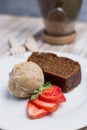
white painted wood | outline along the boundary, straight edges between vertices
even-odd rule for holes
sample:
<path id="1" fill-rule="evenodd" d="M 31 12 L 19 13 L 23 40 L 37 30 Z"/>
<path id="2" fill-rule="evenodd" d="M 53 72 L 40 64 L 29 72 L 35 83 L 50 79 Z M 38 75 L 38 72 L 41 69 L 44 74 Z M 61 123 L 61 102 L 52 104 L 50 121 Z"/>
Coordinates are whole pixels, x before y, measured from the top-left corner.
<path id="1" fill-rule="evenodd" d="M 23 45 L 25 43 L 26 39 L 29 35 L 29 34 L 33 35 L 36 41 L 39 48 L 39 50 L 50 50 L 66 52 L 74 54 L 87 58 L 87 23 L 76 22 L 77 37 L 75 42 L 71 44 L 61 45 L 52 45 L 48 43 L 46 43 L 42 40 L 41 36 L 41 32 L 44 26 L 43 21 L 41 18 L 27 17 L 19 17 L 4 15 L 0 15 L 0 56 L 4 56 L 5 55 L 10 54 L 9 49 L 10 48 L 8 43 L 8 39 L 16 36 L 19 41 L 19 44 Z"/>

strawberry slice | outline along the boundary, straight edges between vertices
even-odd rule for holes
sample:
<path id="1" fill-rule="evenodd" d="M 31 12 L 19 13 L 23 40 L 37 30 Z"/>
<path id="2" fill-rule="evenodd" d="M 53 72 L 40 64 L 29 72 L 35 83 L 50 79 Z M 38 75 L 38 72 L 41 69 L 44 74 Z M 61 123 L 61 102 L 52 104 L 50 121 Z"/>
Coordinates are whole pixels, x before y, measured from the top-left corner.
<path id="1" fill-rule="evenodd" d="M 47 115 L 48 113 L 49 115 L 49 112 L 41 108 L 41 109 L 36 106 L 30 101 L 29 101 L 27 105 L 28 116 L 32 119 L 42 118 L 43 117 Z"/>
<path id="2" fill-rule="evenodd" d="M 45 102 L 39 99 L 34 99 L 36 100 L 32 100 L 32 103 L 38 107 L 46 110 L 49 112 L 55 112 L 57 109 L 59 105 L 58 103 L 51 103 Z"/>
<path id="3" fill-rule="evenodd" d="M 54 94 L 54 93 L 51 95 L 47 94 L 49 95 L 46 94 L 46 95 L 43 93 L 39 95 L 39 99 L 44 100 L 42 101 L 49 102 L 58 103 L 62 103 L 66 101 L 66 99 L 64 95 L 62 93 L 58 94 Z"/>
<path id="4" fill-rule="evenodd" d="M 40 99 L 47 102 L 52 102 L 57 103 L 55 102 L 62 103 L 66 101 L 66 99 L 62 92 L 61 88 L 58 87 L 54 85 L 51 85 L 53 86 L 49 89 L 45 90 L 39 95 L 39 99 Z"/>
<path id="5" fill-rule="evenodd" d="M 44 94 L 47 95 L 53 95 L 54 94 L 55 95 L 60 93 L 61 91 L 62 93 L 62 89 L 59 87 L 55 85 L 52 85 L 50 89 L 44 90 L 43 91 Z"/>

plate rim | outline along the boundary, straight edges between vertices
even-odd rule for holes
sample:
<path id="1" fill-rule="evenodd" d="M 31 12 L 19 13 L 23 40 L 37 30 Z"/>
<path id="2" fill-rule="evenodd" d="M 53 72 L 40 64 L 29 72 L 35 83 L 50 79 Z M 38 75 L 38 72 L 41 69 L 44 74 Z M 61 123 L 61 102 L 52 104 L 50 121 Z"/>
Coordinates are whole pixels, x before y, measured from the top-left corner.
<path id="1" fill-rule="evenodd" d="M 85 58 L 77 56 L 77 55 L 72 54 L 63 52 L 49 51 L 44 51 L 45 52 L 49 52 L 54 53 L 60 56 L 60 55 L 64 55 L 65 53 L 65 58 L 67 56 L 69 58 L 73 59 L 75 56 L 75 59 L 79 59 L 80 58 L 82 60 L 86 61 L 87 64 L 87 60 Z M 4 61 L 4 60 L 8 60 L 9 58 L 14 59 L 16 59 L 12 56 L 7 56 L 9 57 L 6 57 L 0 60 L 0 63 Z M 84 124 L 81 126 L 77 128 L 74 129 L 79 129 L 85 126 L 87 126 L 87 121 L 85 121 L 84 120 Z M 30 55 L 28 56 L 30 56 L 31 52 L 29 52 L 24 55 L 26 55 L 24 58 L 24 60 L 26 56 Z M 83 108 L 84 110 L 87 109 L 87 102 L 84 107 L 83 105 Z M 80 107 L 79 114 L 81 112 L 81 108 Z M 3 127 L 1 126 L 0 126 L 1 128 Z M 69 127 L 69 129 L 69 130 L 71 129 Z M 43 52 L 43 51 L 39 51 L 42 52 Z M 8 128 L 3 128 L 6 129 Z M 87 120 L 87 116 L 86 119 Z M 74 113 L 75 113 L 75 112 L 74 111 Z M 73 113 L 72 112 L 72 114 L 73 114 Z M 84 114 L 84 116 L 85 116 L 85 115 Z M 72 116 L 71 117 L 72 119 Z M 46 120 L 47 120 L 47 119 L 46 118 Z M 49 120 L 49 119 L 48 118 L 48 120 Z M 55 119 L 54 118 L 54 120 L 55 120 Z M 81 125 L 81 124 L 80 123 L 80 125 Z M 57 128 L 57 127 L 56 126 L 56 128 Z M 15 130 L 15 129 L 14 128 L 14 130 Z M 32 130 L 33 130 L 33 129 L 32 128 Z M 51 129 L 50 128 L 50 130 L 51 130 Z M 23 59 L 23 58 L 22 58 L 22 59 Z M 68 130 L 68 129 L 67 129 L 67 130 Z"/>

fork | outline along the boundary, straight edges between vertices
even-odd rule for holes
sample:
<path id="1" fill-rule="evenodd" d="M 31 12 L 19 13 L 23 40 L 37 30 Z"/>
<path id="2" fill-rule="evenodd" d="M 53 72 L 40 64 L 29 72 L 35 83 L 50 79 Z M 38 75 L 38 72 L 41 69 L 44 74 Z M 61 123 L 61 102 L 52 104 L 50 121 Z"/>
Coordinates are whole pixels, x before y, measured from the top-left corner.
<path id="1" fill-rule="evenodd" d="M 16 57 L 20 57 L 24 55 L 25 51 L 25 47 L 23 47 L 19 45 L 16 37 L 12 38 L 9 40 L 9 42 L 11 47 L 10 50 L 11 54 Z"/>
<path id="2" fill-rule="evenodd" d="M 37 44 L 36 40 L 35 39 L 32 35 L 29 35 L 25 43 L 25 47 L 30 51 L 35 52 L 39 50 Z"/>

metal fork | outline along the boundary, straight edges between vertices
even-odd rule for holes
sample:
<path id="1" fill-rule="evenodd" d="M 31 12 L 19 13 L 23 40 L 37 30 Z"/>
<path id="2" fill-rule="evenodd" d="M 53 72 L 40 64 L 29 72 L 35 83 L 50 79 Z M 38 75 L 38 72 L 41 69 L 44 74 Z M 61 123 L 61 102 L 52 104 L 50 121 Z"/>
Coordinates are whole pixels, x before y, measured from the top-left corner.
<path id="1" fill-rule="evenodd" d="M 16 37 L 12 38 L 9 40 L 9 42 L 11 47 L 10 50 L 11 54 L 16 57 L 20 57 L 24 55 L 25 51 L 25 47 L 23 47 L 19 45 Z"/>

